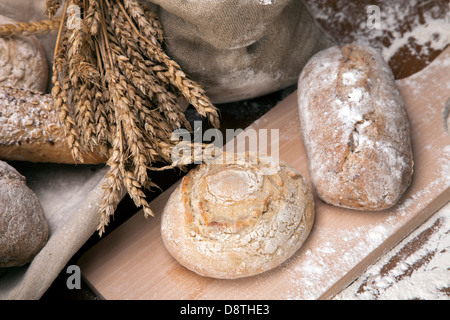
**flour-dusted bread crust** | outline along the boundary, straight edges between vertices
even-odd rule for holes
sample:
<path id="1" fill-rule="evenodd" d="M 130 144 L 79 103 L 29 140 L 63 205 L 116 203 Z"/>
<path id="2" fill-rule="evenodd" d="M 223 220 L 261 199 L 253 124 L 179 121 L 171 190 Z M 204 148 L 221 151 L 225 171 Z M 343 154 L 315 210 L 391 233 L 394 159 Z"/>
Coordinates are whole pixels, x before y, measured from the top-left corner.
<path id="1" fill-rule="evenodd" d="M 26 184 L 25 178 L 11 166 L 5 162 L 0 161 L 0 267 L 20 266 L 30 262 L 46 243 L 49 235 L 49 226 L 42 207 L 36 195 Z"/>
<path id="2" fill-rule="evenodd" d="M 369 211 L 382 210 L 393 206 L 399 199 L 410 183 L 413 170 L 413 160 L 410 137 L 410 126 L 403 100 L 397 88 L 390 68 L 375 49 L 359 45 L 349 44 L 341 46 L 336 46 L 320 52 L 311 58 L 300 75 L 298 85 L 298 100 L 301 129 L 308 158 L 311 181 L 318 196 L 326 202 L 338 206 Z"/>
<path id="3" fill-rule="evenodd" d="M 44 92 L 46 90 L 48 81 L 48 64 L 44 49 L 36 37 L 21 37 L 16 36 L 12 37 L 0 37 L 0 85 L 9 86 L 40 91 Z M 15 21 L 7 17 L 0 15 L 0 24 L 13 24 Z"/>
<path id="4" fill-rule="evenodd" d="M 57 113 L 53 108 L 53 101 L 51 95 L 35 91 L 0 86 L 0 159 L 14 161 L 47 162 L 73 164 L 75 162 L 65 138 L 64 129 L 59 123 Z M 83 153 L 84 164 L 91 164 L 106 163 L 106 158 L 94 153 Z"/>
<path id="5" fill-rule="evenodd" d="M 244 154 L 239 155 L 235 162 L 216 162 L 201 165 L 190 171 L 183 179 L 168 201 L 162 216 L 161 233 L 166 248 L 177 261 L 187 268 L 203 276 L 230 279 L 255 275 L 276 267 L 293 255 L 301 246 L 312 228 L 314 217 L 314 204 L 311 190 L 301 175 L 286 164 L 274 162 L 272 158 L 251 153 L 246 161 Z"/>

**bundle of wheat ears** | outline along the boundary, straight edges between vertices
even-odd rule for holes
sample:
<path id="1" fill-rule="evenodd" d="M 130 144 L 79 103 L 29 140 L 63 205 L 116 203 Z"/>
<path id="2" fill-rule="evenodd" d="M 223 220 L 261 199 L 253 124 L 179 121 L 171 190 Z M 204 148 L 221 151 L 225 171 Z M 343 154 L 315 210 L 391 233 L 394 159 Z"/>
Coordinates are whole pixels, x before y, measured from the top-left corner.
<path id="1" fill-rule="evenodd" d="M 171 152 L 176 142 L 171 139 L 173 131 L 179 128 L 191 129 L 179 104 L 181 98 L 188 102 L 215 127 L 219 126 L 218 112 L 199 84 L 189 79 L 177 63 L 167 56 L 163 48 L 163 30 L 156 14 L 135 0 L 66 0 L 63 5 L 60 0 L 47 0 L 45 10 L 50 20 L 27 24 L 17 24 L 15 30 L 8 30 L 9 34 L 29 34 L 44 33 L 57 25 L 58 33 L 55 47 L 51 93 L 74 158 L 78 162 L 83 162 L 82 153 L 88 151 L 99 153 L 107 157 L 108 170 L 103 188 L 104 192 L 100 206 L 101 220 L 98 227 L 99 235 L 103 234 L 120 200 L 121 191 L 124 187 L 137 207 L 142 207 L 146 217 L 154 215 L 145 196 L 144 190 L 155 186 L 148 175 L 151 170 L 160 170 L 176 166 L 171 160 Z M 60 6 L 63 12 L 59 18 L 54 17 Z M 167 164 L 162 167 L 156 164 Z"/>

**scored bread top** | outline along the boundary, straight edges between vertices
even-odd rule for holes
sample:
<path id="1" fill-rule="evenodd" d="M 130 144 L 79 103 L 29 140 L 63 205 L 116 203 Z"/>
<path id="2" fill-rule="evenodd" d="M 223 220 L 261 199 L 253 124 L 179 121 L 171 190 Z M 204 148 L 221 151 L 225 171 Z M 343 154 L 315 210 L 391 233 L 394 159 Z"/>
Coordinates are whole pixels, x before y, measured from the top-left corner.
<path id="1" fill-rule="evenodd" d="M 237 155 L 237 159 L 223 163 L 218 161 L 198 166 L 186 175 L 172 195 L 167 204 L 162 217 L 161 231 L 166 248 L 182 265 L 201 275 L 218 278 L 235 278 L 254 275 L 276 267 L 295 253 L 308 235 L 313 223 L 314 215 L 314 206 L 312 194 L 309 187 L 300 174 L 284 163 L 275 164 L 274 160 L 266 156 L 246 153 L 246 155 Z"/>
<path id="2" fill-rule="evenodd" d="M 320 52 L 311 58 L 300 75 L 298 86 L 298 99 L 301 130 L 308 158 L 311 181 L 319 197 L 330 204 L 359 210 L 380 210 L 388 208 L 395 204 L 410 183 L 413 167 L 409 122 L 403 100 L 396 86 L 391 69 L 375 49 L 365 46 L 350 44 L 342 46 L 335 46 Z"/>

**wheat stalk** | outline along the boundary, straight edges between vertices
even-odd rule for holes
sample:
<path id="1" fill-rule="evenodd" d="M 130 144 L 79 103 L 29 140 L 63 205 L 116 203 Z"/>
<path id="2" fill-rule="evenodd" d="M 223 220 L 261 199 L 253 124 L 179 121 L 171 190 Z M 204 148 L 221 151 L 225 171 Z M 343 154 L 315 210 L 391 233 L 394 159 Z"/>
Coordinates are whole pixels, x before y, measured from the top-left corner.
<path id="1" fill-rule="evenodd" d="M 100 23 L 100 8 L 99 4 L 97 0 L 88 0 L 86 5 L 86 2 L 85 5 L 85 14 L 86 26 L 87 24 L 89 30 L 89 34 L 92 36 L 96 36 L 98 32 Z"/>
<path id="2" fill-rule="evenodd" d="M 119 1 L 117 4 L 123 14 L 128 21 L 130 26 L 138 37 L 142 40 L 141 44 L 141 48 L 148 56 L 152 57 L 167 68 L 164 79 L 168 79 L 171 84 L 178 89 L 187 100 L 190 103 L 196 108 L 197 112 L 203 116 L 208 118 L 211 124 L 215 127 L 219 127 L 219 119 L 217 109 L 206 95 L 203 89 L 196 83 L 187 77 L 178 64 L 168 56 L 160 46 L 156 45 L 152 45 L 152 42 L 143 36 L 132 22 L 130 17 L 126 13 L 124 8 Z"/>
<path id="3" fill-rule="evenodd" d="M 206 95 L 202 87 L 187 76 L 178 64 L 166 54 L 163 47 L 164 33 L 157 14 L 135 0 L 66 0 L 62 9 L 61 18 L 53 18 L 63 2 L 59 0 L 47 0 L 44 9 L 50 20 L 35 22 L 0 25 L 0 36 L 28 35 L 45 33 L 58 30 L 54 56 L 51 94 L 74 159 L 79 162 L 83 162 L 82 153 L 86 151 L 94 151 L 108 157 L 107 164 L 109 168 L 102 188 L 104 193 L 100 205 L 100 221 L 97 230 L 101 236 L 115 211 L 123 193 L 127 192 L 138 207 L 142 207 L 145 217 L 153 215 L 144 191 L 157 186 L 152 182 L 149 174 L 156 170 L 161 171 L 176 167 L 183 169 L 194 158 L 183 156 L 178 162 L 172 162 L 172 153 L 178 142 L 171 140 L 173 130 L 180 128 L 192 129 L 177 101 L 184 99 L 191 103 L 202 116 L 207 117 L 212 125 L 219 127 L 218 111 Z M 207 146 L 201 144 L 189 146 L 197 153 Z"/>
<path id="4" fill-rule="evenodd" d="M 143 8 L 136 1 L 128 0 L 124 0 L 124 5 L 128 14 L 136 23 L 138 28 L 142 35 L 152 42 L 153 45 L 158 46 L 159 44 L 159 40 L 160 36 L 159 29 L 155 29 L 153 24 L 150 22 L 145 13 Z"/>
<path id="5" fill-rule="evenodd" d="M 47 34 L 50 32 L 55 32 L 59 27 L 61 22 L 61 18 L 57 18 L 49 20 L 34 21 L 28 22 L 18 22 L 7 24 L 0 24 L 0 37 L 22 36 L 26 36 L 41 35 Z"/>
<path id="6" fill-rule="evenodd" d="M 159 83 L 152 69 L 145 64 L 145 59 L 139 49 L 138 45 L 134 40 L 131 30 L 127 29 L 126 21 L 121 16 L 120 12 L 115 8 L 111 17 L 112 27 L 112 31 L 122 46 L 115 45 L 114 49 L 122 57 L 119 62 L 119 67 L 127 77 L 129 81 L 133 83 L 140 91 L 154 101 L 159 108 L 166 116 L 173 130 L 184 126 L 190 129 L 190 125 L 181 109 L 176 101 L 177 97 L 167 88 Z"/>
<path id="7" fill-rule="evenodd" d="M 54 15 L 55 15 L 61 4 L 61 1 L 59 0 L 46 0 L 45 6 L 44 9 L 44 13 L 50 18 L 48 19 L 52 19 Z"/>

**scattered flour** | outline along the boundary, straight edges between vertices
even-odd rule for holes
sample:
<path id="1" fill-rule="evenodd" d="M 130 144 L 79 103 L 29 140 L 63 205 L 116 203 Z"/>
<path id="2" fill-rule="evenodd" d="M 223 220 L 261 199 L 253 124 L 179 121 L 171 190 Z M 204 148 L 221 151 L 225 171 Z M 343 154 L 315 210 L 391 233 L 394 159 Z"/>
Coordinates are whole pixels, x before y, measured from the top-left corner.
<path id="1" fill-rule="evenodd" d="M 436 214 L 404 240 L 390 252 L 382 258 L 347 288 L 337 295 L 334 299 L 358 299 L 403 300 L 416 299 L 437 300 L 449 300 L 450 280 L 450 202 Z M 420 236 L 421 243 L 416 251 L 408 252 L 408 246 Z"/>
<path id="2" fill-rule="evenodd" d="M 429 55 L 428 49 L 440 50 L 446 47 L 450 42 L 450 20 L 448 17 L 441 19 L 433 19 L 432 12 L 425 13 L 424 16 L 425 24 L 421 24 L 418 18 L 414 22 L 413 28 L 405 32 L 404 33 L 394 28 L 397 22 L 391 12 L 387 11 L 382 14 L 382 19 L 387 29 L 392 30 L 390 35 L 392 39 L 390 46 L 383 48 L 382 51 L 384 58 L 388 60 L 393 57 L 400 48 L 404 47 L 408 47 L 411 51 L 415 50 L 413 44 L 418 45 L 422 48 L 417 53 L 421 55 Z M 401 8 L 395 7 L 396 13 Z"/>
<path id="3" fill-rule="evenodd" d="M 343 82 L 344 85 L 350 86 L 355 85 L 355 84 L 363 75 L 362 73 L 356 70 L 351 70 L 342 74 Z"/>
<path id="4" fill-rule="evenodd" d="M 442 159 L 442 178 L 446 181 L 447 185 L 450 185 L 450 145 L 448 145 L 444 147 L 443 152 L 444 157 Z"/>
<path id="5" fill-rule="evenodd" d="M 361 88 L 352 88 L 352 90 L 349 94 L 349 102 L 353 102 L 356 103 L 360 102 L 363 96 L 363 92 Z"/>
<path id="6" fill-rule="evenodd" d="M 273 0 L 259 0 L 259 3 L 263 5 L 269 5 L 273 4 L 272 1 Z"/>
<path id="7" fill-rule="evenodd" d="M 307 250 L 303 253 L 304 257 L 301 261 L 297 262 L 295 267 L 290 271 L 290 281 L 287 286 L 286 299 L 290 299 L 294 300 L 303 299 L 310 300 L 319 298 L 326 288 L 319 288 L 320 284 L 328 283 L 330 286 L 337 281 L 355 265 L 361 261 L 368 253 L 376 248 L 392 233 L 393 225 L 381 226 L 362 226 L 344 230 L 334 230 L 316 229 L 315 233 L 323 233 L 327 235 L 328 240 L 319 245 L 312 250 Z M 336 256 L 336 252 L 343 254 Z"/>
<path id="8" fill-rule="evenodd" d="M 0 145 L 12 145 L 24 142 L 36 140 L 52 141 L 55 142 L 55 139 L 62 139 L 62 136 L 54 133 L 61 128 L 58 124 L 56 111 L 52 109 L 52 100 L 50 95 L 45 95 L 12 88 L 5 87 L 0 89 L 0 136 L 1 138 Z"/>
<path id="9" fill-rule="evenodd" d="M 430 50 L 443 50 L 450 42 L 450 6 L 444 2 L 424 0 L 400 1 L 391 1 L 379 6 L 380 10 L 380 29 L 375 29 L 367 27 L 368 17 L 364 5 L 352 3 L 344 0 L 335 0 L 331 6 L 328 2 L 307 0 L 306 1 L 314 17 L 325 26 L 334 26 L 330 30 L 341 43 L 355 42 L 370 45 L 379 49 L 386 61 L 391 60 L 402 49 L 407 51 L 408 55 L 426 57 L 430 54 Z M 357 25 L 356 30 L 349 31 L 344 28 L 349 25 Z"/>

